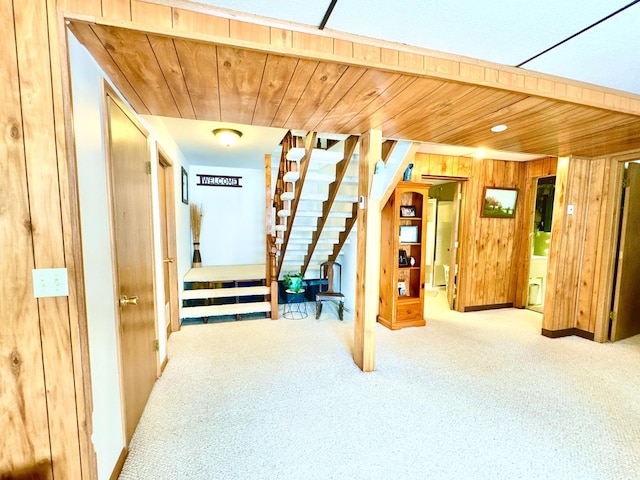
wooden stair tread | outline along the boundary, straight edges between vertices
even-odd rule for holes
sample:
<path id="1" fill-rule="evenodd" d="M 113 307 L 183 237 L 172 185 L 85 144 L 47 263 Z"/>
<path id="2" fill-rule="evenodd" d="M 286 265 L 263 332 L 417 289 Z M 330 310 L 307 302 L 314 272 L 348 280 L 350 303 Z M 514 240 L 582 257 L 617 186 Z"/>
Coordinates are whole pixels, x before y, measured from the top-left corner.
<path id="1" fill-rule="evenodd" d="M 202 299 L 213 298 L 220 298 L 242 296 L 263 295 L 267 295 L 271 292 L 268 286 L 252 286 L 250 287 L 233 287 L 225 288 L 203 289 L 184 290 L 182 298 L 184 300 Z"/>
<path id="2" fill-rule="evenodd" d="M 240 303 L 219 305 L 184 307 L 181 308 L 181 318 L 194 318 L 241 314 L 270 312 L 271 308 L 270 302 L 252 302 L 250 303 Z"/>

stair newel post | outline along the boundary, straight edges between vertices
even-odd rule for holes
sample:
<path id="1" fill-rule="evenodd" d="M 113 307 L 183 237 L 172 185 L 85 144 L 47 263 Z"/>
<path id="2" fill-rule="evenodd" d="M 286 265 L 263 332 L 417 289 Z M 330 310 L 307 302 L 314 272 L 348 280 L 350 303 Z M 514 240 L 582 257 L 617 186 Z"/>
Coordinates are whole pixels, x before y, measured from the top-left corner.
<path id="1" fill-rule="evenodd" d="M 277 271 L 276 260 L 277 246 L 275 237 L 273 234 L 274 225 L 273 224 L 273 208 L 275 205 L 277 210 L 277 198 L 279 197 L 278 188 L 278 184 L 276 184 L 276 192 L 272 195 L 271 164 L 272 159 L 270 154 L 265 154 L 265 164 L 266 210 L 265 215 L 266 247 L 266 283 L 270 288 L 271 319 L 278 319 L 277 284 Z M 279 171 L 278 180 L 281 182 L 282 171 Z M 283 152 L 286 146 L 283 143 Z"/>

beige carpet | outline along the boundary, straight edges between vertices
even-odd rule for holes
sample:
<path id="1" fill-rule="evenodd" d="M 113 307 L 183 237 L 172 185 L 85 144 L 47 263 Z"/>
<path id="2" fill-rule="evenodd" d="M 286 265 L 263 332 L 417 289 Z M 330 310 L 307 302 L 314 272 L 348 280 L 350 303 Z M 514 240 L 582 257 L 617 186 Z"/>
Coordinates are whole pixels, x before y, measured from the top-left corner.
<path id="1" fill-rule="evenodd" d="M 364 375 L 351 361 L 353 322 L 336 320 L 335 309 L 325 308 L 319 321 L 312 316 L 303 320 L 259 320 L 185 327 L 169 339 L 170 360 L 162 378 L 157 382 L 134 439 L 120 479 L 624 479 L 637 479 L 640 475 L 640 337 L 614 344 L 598 344 L 576 337 L 550 340 L 540 335 L 541 315 L 527 310 L 505 310 L 460 314 L 446 310 L 439 295 L 428 304 L 428 326 L 392 332 L 377 324 L 377 371 Z"/>

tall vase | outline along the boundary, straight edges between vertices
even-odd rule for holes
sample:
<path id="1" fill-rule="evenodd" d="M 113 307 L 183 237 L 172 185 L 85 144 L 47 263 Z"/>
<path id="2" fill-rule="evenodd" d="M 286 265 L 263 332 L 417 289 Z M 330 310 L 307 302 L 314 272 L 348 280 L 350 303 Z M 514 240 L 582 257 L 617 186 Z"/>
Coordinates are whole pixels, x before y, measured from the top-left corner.
<path id="1" fill-rule="evenodd" d="M 193 268 L 197 268 L 202 267 L 202 262 L 200 253 L 199 248 L 199 242 L 194 242 L 194 249 L 192 265 Z"/>

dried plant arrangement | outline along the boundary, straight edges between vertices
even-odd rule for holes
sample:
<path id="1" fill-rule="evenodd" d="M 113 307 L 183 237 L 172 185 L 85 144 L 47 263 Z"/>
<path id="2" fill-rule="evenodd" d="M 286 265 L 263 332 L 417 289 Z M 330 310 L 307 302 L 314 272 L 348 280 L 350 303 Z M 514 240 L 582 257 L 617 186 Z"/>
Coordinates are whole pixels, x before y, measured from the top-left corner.
<path id="1" fill-rule="evenodd" d="M 203 212 L 202 205 L 196 204 L 190 204 L 190 212 L 191 228 L 194 245 L 194 249 L 192 265 L 193 268 L 201 267 L 202 265 L 201 257 L 199 249 Z"/>

